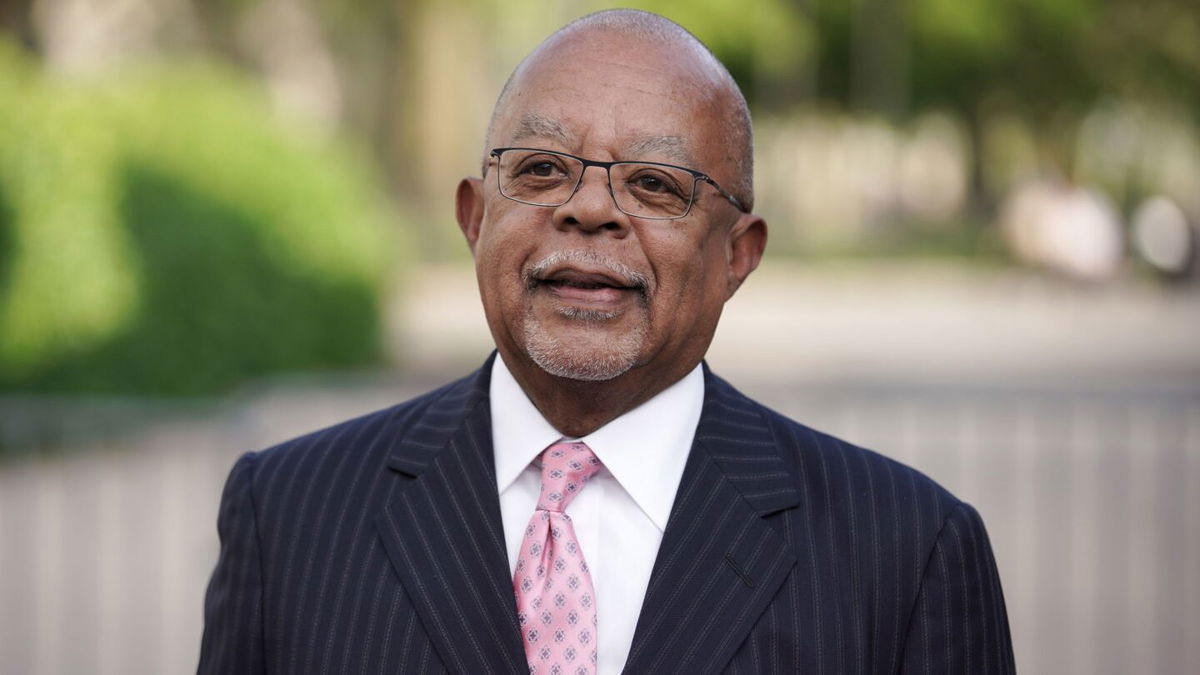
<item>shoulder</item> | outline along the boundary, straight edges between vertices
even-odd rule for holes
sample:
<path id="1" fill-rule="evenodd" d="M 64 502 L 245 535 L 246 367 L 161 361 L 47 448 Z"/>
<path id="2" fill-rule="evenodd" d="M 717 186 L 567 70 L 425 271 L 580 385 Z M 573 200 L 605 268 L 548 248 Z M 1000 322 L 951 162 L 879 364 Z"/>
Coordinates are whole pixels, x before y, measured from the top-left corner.
<path id="1" fill-rule="evenodd" d="M 856 518 L 865 515 L 905 521 L 914 528 L 936 531 L 950 514 L 969 507 L 923 472 L 879 453 L 800 423 L 747 397 L 721 378 L 710 374 L 705 385 L 731 415 L 740 415 L 744 424 L 761 424 L 789 473 L 791 481 L 800 489 L 802 497 L 811 501 L 810 509 L 832 515 Z"/>
<path id="2" fill-rule="evenodd" d="M 763 406 L 764 418 L 772 430 L 786 459 L 799 470 L 808 473 L 817 472 L 822 482 L 843 486 L 849 496 L 895 497 L 900 503 L 918 499 L 939 512 L 946 512 L 959 507 L 959 499 L 920 470 L 874 451 L 804 425 Z"/>
<path id="3" fill-rule="evenodd" d="M 257 479 L 273 487 L 295 481 L 294 476 L 302 476 L 305 481 L 321 480 L 336 473 L 335 469 L 345 464 L 384 466 L 395 450 L 414 433 L 423 433 L 432 439 L 439 435 L 449 435 L 478 390 L 480 371 L 445 385 L 413 399 L 350 419 L 288 440 L 262 450 L 244 454 L 233 471 L 252 473 Z"/>

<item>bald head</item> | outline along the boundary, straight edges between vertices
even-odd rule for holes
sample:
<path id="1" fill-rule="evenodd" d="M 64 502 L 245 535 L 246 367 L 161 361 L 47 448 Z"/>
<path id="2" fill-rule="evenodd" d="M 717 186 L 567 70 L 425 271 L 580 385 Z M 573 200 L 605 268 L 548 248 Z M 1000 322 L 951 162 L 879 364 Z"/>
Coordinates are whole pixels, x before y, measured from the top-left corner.
<path id="1" fill-rule="evenodd" d="M 659 15 L 637 10 L 619 9 L 594 13 L 576 20 L 551 35 L 519 64 L 510 76 L 497 100 L 488 129 L 484 161 L 486 171 L 487 152 L 497 145 L 497 132 L 507 122 L 537 133 L 532 135 L 558 135 L 552 120 L 525 113 L 513 121 L 514 103 L 540 74 L 562 62 L 583 55 L 601 59 L 619 43 L 627 49 L 669 51 L 671 66 L 678 74 L 680 89 L 715 119 L 717 133 L 698 140 L 716 149 L 721 159 L 732 167 L 732 175 L 725 177 L 729 190 L 750 209 L 753 204 L 753 151 L 750 115 L 744 98 L 730 74 L 706 46 L 681 26 Z M 666 136 L 653 141 L 659 145 L 685 145 L 683 138 Z M 676 156 L 683 156 L 685 148 L 659 148 L 681 150 Z M 712 167 L 692 167 L 712 172 Z M 656 65 L 651 62 L 646 65 L 648 71 Z"/>

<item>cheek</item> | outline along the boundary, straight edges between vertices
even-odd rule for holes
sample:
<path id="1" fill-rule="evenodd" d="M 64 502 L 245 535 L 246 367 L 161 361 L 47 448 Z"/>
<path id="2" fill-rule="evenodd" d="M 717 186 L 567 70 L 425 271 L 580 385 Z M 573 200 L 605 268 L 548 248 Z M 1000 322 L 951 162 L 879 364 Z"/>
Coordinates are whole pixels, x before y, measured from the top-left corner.
<path id="1" fill-rule="evenodd" d="M 526 220 L 509 218 L 489 220 L 482 225 L 475 252 L 475 263 L 481 292 L 491 305 L 503 311 L 513 311 L 524 295 L 522 271 L 534 254 L 539 238 L 530 233 L 532 225 Z"/>
<path id="2" fill-rule="evenodd" d="M 695 321 L 704 308 L 716 301 L 718 305 L 723 298 L 721 294 L 724 284 L 725 255 L 720 241 L 714 235 L 698 240 L 665 242 L 658 250 L 661 255 L 651 255 L 651 260 L 661 261 L 654 267 L 660 284 L 661 307 L 657 308 L 667 322 L 688 322 Z"/>
<path id="3" fill-rule="evenodd" d="M 507 294 L 506 281 L 514 276 L 511 243 L 485 230 L 481 234 L 475 249 L 475 263 L 480 292 L 489 302 L 494 303 Z"/>
<path id="4" fill-rule="evenodd" d="M 522 240 L 517 232 L 519 223 L 508 222 L 496 217 L 485 219 L 481 225 L 475 253 L 478 266 L 494 276 L 500 276 L 508 273 L 507 265 L 512 265 L 511 259 L 519 253 L 518 249 Z"/>

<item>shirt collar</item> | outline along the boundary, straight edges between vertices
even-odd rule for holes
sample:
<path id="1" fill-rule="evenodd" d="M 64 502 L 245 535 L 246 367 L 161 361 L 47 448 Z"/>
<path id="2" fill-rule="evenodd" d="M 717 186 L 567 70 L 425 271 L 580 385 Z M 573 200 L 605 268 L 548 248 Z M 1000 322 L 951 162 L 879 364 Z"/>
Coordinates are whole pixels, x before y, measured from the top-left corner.
<path id="1" fill-rule="evenodd" d="M 492 424 L 492 435 L 498 492 L 503 493 L 517 478 L 520 474 L 546 447 L 562 438 L 562 434 L 549 424 L 532 403 L 508 370 L 501 357 L 498 353 L 493 362 L 490 384 L 489 399 Z"/>
<path id="2" fill-rule="evenodd" d="M 661 531 L 665 529 L 701 414 L 704 394 L 702 367 L 698 366 L 684 377 L 646 402 L 580 439 L 588 445 L 610 473 Z M 498 492 L 504 492 L 530 463 L 549 445 L 564 438 L 537 410 L 508 370 L 498 354 L 492 366 L 490 402 Z"/>

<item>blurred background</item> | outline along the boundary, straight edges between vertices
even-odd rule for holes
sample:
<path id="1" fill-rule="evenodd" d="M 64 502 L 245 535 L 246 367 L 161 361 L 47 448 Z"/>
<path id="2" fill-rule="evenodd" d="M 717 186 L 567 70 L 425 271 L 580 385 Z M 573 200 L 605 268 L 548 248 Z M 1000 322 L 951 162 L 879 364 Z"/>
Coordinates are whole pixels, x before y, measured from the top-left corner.
<path id="1" fill-rule="evenodd" d="M 171 673 L 195 670 L 205 587 L 217 554 L 216 508 L 225 475 L 237 455 L 414 395 L 478 367 L 490 349 L 469 258 L 453 219 L 453 190 L 462 175 L 477 174 L 490 107 L 515 63 L 556 27 L 610 3 L 579 0 L 3 0 L 0 4 L 0 669 L 7 673 Z M 979 508 L 988 524 L 1004 584 L 1019 667 L 1026 673 L 1200 673 L 1200 182 L 1200 3 L 1181 0 L 661 0 L 628 4 L 671 16 L 711 46 L 748 94 L 756 125 L 758 205 L 772 227 L 768 258 L 728 307 L 709 358 L 717 372 L 791 417 L 915 465 Z"/>

